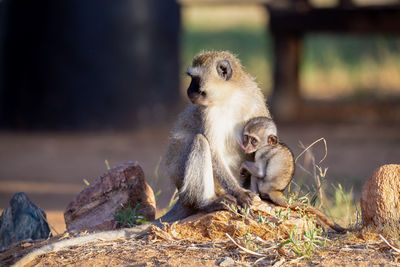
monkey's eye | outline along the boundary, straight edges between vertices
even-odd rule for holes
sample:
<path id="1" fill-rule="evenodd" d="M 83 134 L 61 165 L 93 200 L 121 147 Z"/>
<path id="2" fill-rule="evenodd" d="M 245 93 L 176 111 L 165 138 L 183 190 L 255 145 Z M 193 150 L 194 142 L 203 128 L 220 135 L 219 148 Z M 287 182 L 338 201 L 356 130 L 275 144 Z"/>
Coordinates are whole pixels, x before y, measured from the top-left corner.
<path id="1" fill-rule="evenodd" d="M 258 145 L 258 140 L 256 138 L 252 138 L 251 140 L 251 144 L 254 146 Z"/>

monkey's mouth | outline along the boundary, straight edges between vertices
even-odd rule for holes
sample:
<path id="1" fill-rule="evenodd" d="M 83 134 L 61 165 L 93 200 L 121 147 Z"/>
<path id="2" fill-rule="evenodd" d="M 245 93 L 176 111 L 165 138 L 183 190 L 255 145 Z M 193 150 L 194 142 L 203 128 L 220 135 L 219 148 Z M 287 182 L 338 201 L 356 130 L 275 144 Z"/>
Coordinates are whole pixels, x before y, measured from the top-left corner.
<path id="1" fill-rule="evenodd" d="M 200 92 L 198 93 L 188 93 L 188 96 L 190 100 L 193 104 L 205 105 L 206 103 L 206 93 L 204 92 Z"/>
<path id="2" fill-rule="evenodd" d="M 255 152 L 256 150 L 249 148 L 247 148 L 243 151 L 245 151 L 245 154 L 251 154 Z"/>
<path id="3" fill-rule="evenodd" d="M 200 80 L 199 78 L 194 76 L 195 77 L 193 77 L 188 89 L 187 88 L 187 93 L 188 97 L 193 104 L 205 105 L 206 103 L 206 99 L 207 95 L 206 92 L 202 91 L 200 88 Z"/>

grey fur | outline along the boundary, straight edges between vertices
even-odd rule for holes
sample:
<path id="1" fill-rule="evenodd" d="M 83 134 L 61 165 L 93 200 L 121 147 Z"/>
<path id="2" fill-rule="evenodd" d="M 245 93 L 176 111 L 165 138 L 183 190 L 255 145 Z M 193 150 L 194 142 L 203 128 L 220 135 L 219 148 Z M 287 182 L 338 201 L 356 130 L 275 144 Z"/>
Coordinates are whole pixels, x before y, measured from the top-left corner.
<path id="1" fill-rule="evenodd" d="M 185 217 L 197 211 L 210 211 L 225 208 L 221 201 L 236 202 L 240 205 L 250 205 L 253 196 L 252 192 L 242 187 L 243 181 L 239 175 L 240 164 L 245 160 L 245 154 L 240 148 L 238 142 L 241 138 L 243 127 L 246 121 L 254 117 L 261 116 L 270 117 L 263 95 L 252 77 L 243 71 L 238 59 L 228 52 L 223 51 L 219 52 L 207 52 L 201 53 L 194 58 L 188 73 L 196 82 L 191 84 L 188 89 L 188 96 L 192 103 L 181 114 L 171 134 L 165 160 L 166 174 L 174 183 L 178 190 L 179 200 L 172 210 L 162 217 L 162 221 L 174 221 Z M 217 73 L 217 61 L 226 60 L 232 69 L 232 77 L 226 79 Z M 250 112 L 248 106 L 253 106 Z"/>

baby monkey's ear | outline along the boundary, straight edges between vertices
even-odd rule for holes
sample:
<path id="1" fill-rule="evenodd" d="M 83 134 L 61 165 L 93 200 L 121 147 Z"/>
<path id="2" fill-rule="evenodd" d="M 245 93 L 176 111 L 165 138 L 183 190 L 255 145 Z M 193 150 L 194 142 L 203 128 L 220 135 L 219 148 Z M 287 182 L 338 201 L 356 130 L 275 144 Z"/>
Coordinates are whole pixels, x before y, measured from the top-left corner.
<path id="1" fill-rule="evenodd" d="M 278 137 L 274 135 L 269 135 L 268 138 L 268 145 L 276 145 L 278 142 Z"/>

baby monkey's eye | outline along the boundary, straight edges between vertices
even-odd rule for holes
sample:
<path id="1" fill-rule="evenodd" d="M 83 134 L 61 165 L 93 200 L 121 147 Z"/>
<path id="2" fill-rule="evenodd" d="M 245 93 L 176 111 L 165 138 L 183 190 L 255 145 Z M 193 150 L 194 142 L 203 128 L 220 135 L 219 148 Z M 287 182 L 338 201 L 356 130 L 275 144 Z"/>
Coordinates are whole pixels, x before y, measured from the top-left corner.
<path id="1" fill-rule="evenodd" d="M 248 135 L 244 135 L 243 140 L 243 141 L 246 145 L 248 142 L 249 136 Z"/>
<path id="2" fill-rule="evenodd" d="M 258 144 L 258 140 L 256 138 L 252 138 L 251 140 L 251 144 L 254 146 L 256 146 Z"/>

